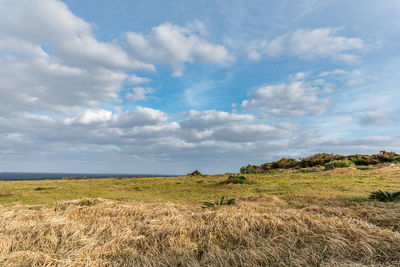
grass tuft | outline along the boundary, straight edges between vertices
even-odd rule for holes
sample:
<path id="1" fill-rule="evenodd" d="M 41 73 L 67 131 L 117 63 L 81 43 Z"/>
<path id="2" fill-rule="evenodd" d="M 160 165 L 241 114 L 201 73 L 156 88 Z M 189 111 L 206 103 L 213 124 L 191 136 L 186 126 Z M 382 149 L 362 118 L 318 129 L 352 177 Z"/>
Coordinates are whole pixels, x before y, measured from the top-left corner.
<path id="1" fill-rule="evenodd" d="M 400 199 L 400 191 L 391 193 L 386 191 L 378 190 L 379 191 L 372 192 L 369 197 L 371 199 L 377 200 L 383 202 L 389 202 L 394 201 Z"/>
<path id="2" fill-rule="evenodd" d="M 224 197 L 223 195 L 220 201 L 215 201 L 214 203 L 208 202 L 203 202 L 203 208 L 209 208 L 221 206 L 228 205 L 233 205 L 235 204 L 235 200 L 234 198 L 224 201 Z"/>

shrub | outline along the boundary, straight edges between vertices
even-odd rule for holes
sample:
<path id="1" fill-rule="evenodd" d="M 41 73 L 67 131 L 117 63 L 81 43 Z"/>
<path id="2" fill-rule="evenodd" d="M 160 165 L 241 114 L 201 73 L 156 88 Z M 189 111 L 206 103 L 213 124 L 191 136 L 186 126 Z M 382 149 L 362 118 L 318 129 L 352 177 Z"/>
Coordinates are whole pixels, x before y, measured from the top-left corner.
<path id="1" fill-rule="evenodd" d="M 400 156 L 393 152 L 380 151 L 380 154 L 376 154 L 371 157 L 371 158 L 375 159 L 381 163 L 392 162 L 396 161 Z"/>
<path id="2" fill-rule="evenodd" d="M 235 175 L 230 175 L 227 180 L 223 181 L 222 184 L 250 184 L 255 183 L 245 178 L 247 177 Z"/>
<path id="3" fill-rule="evenodd" d="M 325 164 L 325 169 L 327 170 L 331 170 L 337 168 L 343 168 L 352 166 L 354 163 L 351 161 L 347 159 L 342 159 L 344 160 L 336 160 L 329 162 Z"/>
<path id="4" fill-rule="evenodd" d="M 325 170 L 332 170 L 336 168 L 334 163 L 333 162 L 329 162 L 327 163 L 326 163 L 324 167 L 325 167 Z"/>
<path id="5" fill-rule="evenodd" d="M 260 166 L 263 172 L 268 172 L 272 170 L 272 163 L 265 163 Z"/>
<path id="6" fill-rule="evenodd" d="M 224 200 L 224 196 L 223 196 L 220 201 L 215 201 L 214 203 L 208 202 L 204 202 L 203 204 L 203 208 L 208 208 L 220 206 L 227 205 L 233 205 L 235 204 L 235 200 L 234 198 L 226 200 L 225 202 Z"/>
<path id="7" fill-rule="evenodd" d="M 391 193 L 386 191 L 378 190 L 379 191 L 372 192 L 369 197 L 369 199 L 374 199 L 383 202 L 388 202 L 400 199 L 400 191 Z"/>
<path id="8" fill-rule="evenodd" d="M 392 162 L 395 163 L 400 163 L 400 155 L 393 152 L 382 151 L 378 154 L 372 155 L 362 155 L 358 154 L 346 156 L 330 154 L 326 153 L 320 153 L 298 160 L 287 158 L 282 158 L 277 161 L 263 164 L 259 166 L 253 165 L 247 165 L 246 167 L 242 167 L 239 171 L 243 174 L 248 173 L 265 173 L 273 170 L 274 169 L 290 169 L 307 168 L 311 168 L 319 166 L 325 166 L 325 169 L 332 169 L 336 167 L 348 167 L 353 163 L 358 166 L 365 166 L 374 165 Z"/>
<path id="9" fill-rule="evenodd" d="M 378 154 L 375 154 L 371 156 L 367 155 L 358 155 L 360 154 L 352 155 L 348 156 L 347 158 L 352 161 L 358 166 L 362 165 L 364 166 L 382 164 L 380 163 L 398 162 L 400 159 L 400 155 L 396 154 L 397 153 L 391 152 L 382 151 Z"/>
<path id="10" fill-rule="evenodd" d="M 288 169 L 296 167 L 298 163 L 295 159 L 285 158 L 281 158 L 281 159 L 277 161 L 272 163 L 271 167 L 274 169 Z"/>
<path id="11" fill-rule="evenodd" d="M 250 164 L 245 167 L 243 167 L 240 169 L 240 173 L 244 174 L 253 173 L 263 173 L 264 171 L 261 166 L 251 165 Z"/>
<path id="12" fill-rule="evenodd" d="M 344 156 L 336 155 L 325 153 L 319 153 L 312 156 L 310 156 L 306 158 L 301 159 L 299 163 L 300 167 L 304 168 L 309 167 L 314 167 L 318 165 L 324 166 L 327 163 L 336 160 L 340 160 L 344 159 Z"/>

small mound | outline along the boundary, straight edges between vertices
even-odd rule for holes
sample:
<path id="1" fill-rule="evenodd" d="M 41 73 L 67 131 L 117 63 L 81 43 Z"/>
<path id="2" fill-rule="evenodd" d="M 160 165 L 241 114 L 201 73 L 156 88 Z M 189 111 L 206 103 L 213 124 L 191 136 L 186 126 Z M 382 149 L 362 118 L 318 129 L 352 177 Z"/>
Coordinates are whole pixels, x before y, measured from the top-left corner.
<path id="1" fill-rule="evenodd" d="M 202 176 L 202 173 L 200 171 L 196 170 L 191 173 L 187 175 L 189 176 Z"/>

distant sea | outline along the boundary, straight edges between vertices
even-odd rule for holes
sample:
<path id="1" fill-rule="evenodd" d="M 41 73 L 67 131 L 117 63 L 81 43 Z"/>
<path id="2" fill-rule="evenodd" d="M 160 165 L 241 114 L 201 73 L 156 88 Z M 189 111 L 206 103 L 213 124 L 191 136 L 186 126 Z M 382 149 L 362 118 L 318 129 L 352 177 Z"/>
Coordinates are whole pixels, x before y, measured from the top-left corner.
<path id="1" fill-rule="evenodd" d="M 90 173 L 51 173 L 29 172 L 0 172 L 0 180 L 4 181 L 17 180 L 45 180 L 49 179 L 56 180 L 64 178 L 75 177 L 84 177 L 93 179 L 97 179 L 113 177 L 129 178 L 148 177 L 168 177 L 179 176 L 177 175 L 168 175 L 156 174 L 152 175 L 146 174 L 108 174 L 96 173 L 98 174 Z"/>

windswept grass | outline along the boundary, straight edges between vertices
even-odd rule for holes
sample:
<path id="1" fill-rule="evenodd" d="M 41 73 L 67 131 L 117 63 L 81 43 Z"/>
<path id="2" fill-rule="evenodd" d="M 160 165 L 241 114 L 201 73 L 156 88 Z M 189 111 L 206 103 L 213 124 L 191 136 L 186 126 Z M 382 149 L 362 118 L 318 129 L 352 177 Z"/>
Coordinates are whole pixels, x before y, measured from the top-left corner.
<path id="1" fill-rule="evenodd" d="M 137 203 L 138 202 L 125 203 L 101 199 L 87 199 L 63 202 L 49 205 L 27 206 L 0 209 L 0 266 L 218 266 L 326 266 L 373 265 L 396 266 L 400 265 L 400 236 L 397 215 L 400 211 L 400 203 L 361 203 L 346 207 L 314 205 L 299 209 L 291 208 L 280 198 L 263 195 L 256 197 L 241 197 L 235 206 L 223 206 L 217 209 L 202 209 L 200 205 L 181 204 L 169 202 Z"/>

